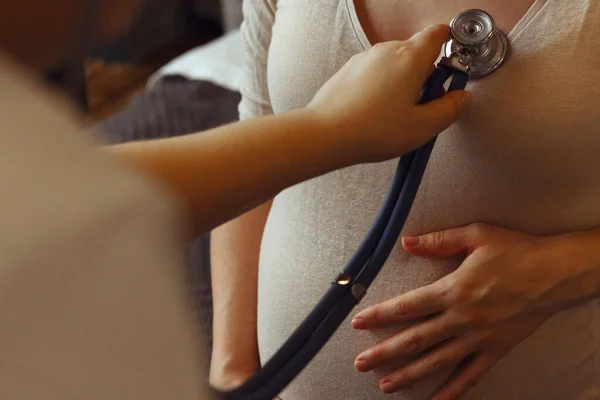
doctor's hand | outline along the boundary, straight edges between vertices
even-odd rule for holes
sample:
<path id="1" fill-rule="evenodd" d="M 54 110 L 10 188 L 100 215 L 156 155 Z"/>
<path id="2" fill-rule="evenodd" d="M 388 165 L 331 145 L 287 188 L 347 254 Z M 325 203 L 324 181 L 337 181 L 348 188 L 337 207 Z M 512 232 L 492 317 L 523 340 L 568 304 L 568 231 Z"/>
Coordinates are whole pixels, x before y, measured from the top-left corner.
<path id="1" fill-rule="evenodd" d="M 596 231 L 572 233 L 558 236 L 539 237 L 486 225 L 477 224 L 402 240 L 404 249 L 412 255 L 429 258 L 444 258 L 459 254 L 466 255 L 464 262 L 452 273 L 436 282 L 367 309 L 357 314 L 352 322 L 354 329 L 370 329 L 398 323 L 415 324 L 357 356 L 355 366 L 359 371 L 366 372 L 396 359 L 417 357 L 409 364 L 381 379 L 380 386 L 385 393 L 392 393 L 431 374 L 456 368 L 454 374 L 435 396 L 434 400 L 449 400 L 457 398 L 478 382 L 487 371 L 518 344 L 533 333 L 553 314 L 598 296 L 600 289 L 599 255 L 598 245 L 600 234 Z"/>
<path id="2" fill-rule="evenodd" d="M 470 94 L 465 91 L 458 91 L 447 94 L 440 99 L 426 105 L 418 105 L 420 94 L 429 75 L 433 72 L 434 64 L 439 56 L 442 45 L 449 40 L 449 27 L 445 25 L 435 25 L 415 35 L 407 41 L 396 41 L 377 44 L 371 49 L 355 56 L 334 76 L 324 85 L 307 108 L 332 127 L 332 131 L 340 148 L 355 153 L 357 162 L 375 162 L 397 157 L 425 143 L 452 124 L 469 102 Z"/>

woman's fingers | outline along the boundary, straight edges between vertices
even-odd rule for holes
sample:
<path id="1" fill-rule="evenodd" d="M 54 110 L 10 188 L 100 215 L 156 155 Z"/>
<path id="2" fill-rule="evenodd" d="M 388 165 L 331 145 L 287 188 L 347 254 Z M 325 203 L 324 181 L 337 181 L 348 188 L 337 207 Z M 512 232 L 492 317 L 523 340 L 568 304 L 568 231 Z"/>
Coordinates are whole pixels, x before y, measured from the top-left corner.
<path id="1" fill-rule="evenodd" d="M 352 321 L 353 328 L 358 329 L 370 329 L 380 327 L 389 324 L 407 322 L 442 311 L 444 307 L 444 292 L 443 285 L 436 283 L 419 288 L 405 294 L 370 307 L 357 314 Z"/>
<path id="2" fill-rule="evenodd" d="M 405 330 L 362 353 L 356 358 L 355 367 L 359 372 L 366 372 L 398 359 L 416 355 L 425 351 L 435 346 L 451 337 L 454 333 L 451 325 L 445 322 L 445 317 L 442 315 L 410 327 Z"/>
<path id="3" fill-rule="evenodd" d="M 454 367 L 473 352 L 475 347 L 470 338 L 465 338 L 461 339 L 451 339 L 434 348 L 426 354 L 402 368 L 385 377 L 380 380 L 380 387 L 383 392 L 387 394 L 393 393 L 406 386 L 412 383 L 444 370 Z"/>
<path id="4" fill-rule="evenodd" d="M 403 237 L 402 244 L 405 250 L 411 254 L 421 257 L 430 258 L 446 258 L 461 253 L 471 253 L 476 247 L 480 245 L 486 236 L 489 235 L 491 228 L 485 226 L 481 224 L 472 224 L 467 226 L 430 233 L 414 237 Z"/>

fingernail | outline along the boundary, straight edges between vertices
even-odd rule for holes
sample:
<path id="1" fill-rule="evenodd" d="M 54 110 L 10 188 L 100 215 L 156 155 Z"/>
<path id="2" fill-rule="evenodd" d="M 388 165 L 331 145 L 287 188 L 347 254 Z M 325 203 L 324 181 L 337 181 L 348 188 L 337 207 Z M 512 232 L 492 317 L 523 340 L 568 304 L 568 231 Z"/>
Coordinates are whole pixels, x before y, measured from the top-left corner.
<path id="1" fill-rule="evenodd" d="M 380 388 L 384 393 L 389 394 L 393 392 L 394 390 L 394 385 L 392 381 L 388 378 L 384 378 L 380 380 Z"/>
<path id="2" fill-rule="evenodd" d="M 363 319 L 359 317 L 355 317 L 351 322 L 352 327 L 355 329 L 362 330 L 367 329 L 366 325 Z"/>
<path id="3" fill-rule="evenodd" d="M 362 353 L 357 356 L 355 361 L 367 361 L 370 357 L 369 350 L 366 351 Z"/>
<path id="4" fill-rule="evenodd" d="M 403 240 L 404 245 L 411 247 L 416 246 L 420 244 L 420 237 L 404 237 Z"/>
<path id="5" fill-rule="evenodd" d="M 470 102 L 472 97 L 471 93 L 467 91 L 464 91 L 461 96 L 461 101 L 463 104 L 463 106 L 465 106 L 469 105 Z"/>
<path id="6" fill-rule="evenodd" d="M 356 370 L 360 372 L 369 372 L 370 369 L 369 364 L 367 361 L 363 360 L 356 360 L 354 364 Z"/>

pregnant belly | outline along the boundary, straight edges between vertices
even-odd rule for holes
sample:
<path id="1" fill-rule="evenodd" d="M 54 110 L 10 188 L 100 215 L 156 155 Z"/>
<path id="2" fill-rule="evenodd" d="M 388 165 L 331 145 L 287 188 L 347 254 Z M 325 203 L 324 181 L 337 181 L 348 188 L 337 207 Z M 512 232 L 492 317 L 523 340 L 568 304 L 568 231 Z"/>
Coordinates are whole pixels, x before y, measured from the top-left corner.
<path id="1" fill-rule="evenodd" d="M 347 261 L 368 229 L 384 196 L 394 168 L 394 162 L 377 166 L 362 166 L 331 174 L 288 190 L 275 200 L 264 235 L 260 259 L 258 329 L 261 360 L 267 361 L 298 325 L 325 292 L 333 279 Z M 375 332 L 355 332 L 350 325 L 351 318 L 361 309 L 437 280 L 459 265 L 460 259 L 428 260 L 411 257 L 396 248 L 363 301 L 342 325 L 325 347 L 282 395 L 282 400 L 429 399 L 452 371 L 447 371 L 391 396 L 384 395 L 379 391 L 378 378 L 410 360 L 399 360 L 396 366 L 364 374 L 356 372 L 353 366 L 355 357 L 362 351 L 398 332 L 402 327 L 391 327 Z M 596 301 L 557 315 L 495 366 L 466 399 L 584 399 L 598 389 L 597 385 L 600 380 L 599 357 L 597 348 L 600 329 L 599 305 Z M 442 210 L 447 207 L 438 207 L 439 211 L 425 213 L 426 205 L 435 194 L 425 181 L 406 229 L 417 233 L 440 228 L 439 224 L 454 226 L 476 221 L 479 207 L 455 207 L 456 212 L 449 215 Z"/>

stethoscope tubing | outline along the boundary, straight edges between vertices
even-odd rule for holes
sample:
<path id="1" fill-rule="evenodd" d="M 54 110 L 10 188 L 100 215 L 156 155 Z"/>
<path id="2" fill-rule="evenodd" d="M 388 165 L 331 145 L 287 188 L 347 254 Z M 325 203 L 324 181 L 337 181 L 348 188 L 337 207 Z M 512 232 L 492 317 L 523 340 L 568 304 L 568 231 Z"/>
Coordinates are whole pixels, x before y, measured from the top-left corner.
<path id="1" fill-rule="evenodd" d="M 231 400 L 270 400 L 277 396 L 304 368 L 327 342 L 361 299 L 352 290 L 354 285 L 360 285 L 366 290 L 375 279 L 396 244 L 410 212 L 436 141 L 435 137 L 425 145 L 416 150 L 403 155 L 399 161 L 390 189 L 374 222 L 365 238 L 344 269 L 342 275 L 347 277 L 348 282 L 344 285 L 335 282 L 294 332 L 262 369 L 239 388 L 224 395 Z M 465 89 L 468 79 L 468 74 L 440 65 L 429 78 L 420 97 L 419 104 L 425 104 L 437 99 L 444 93 L 443 86 L 454 73 L 448 91 Z"/>

